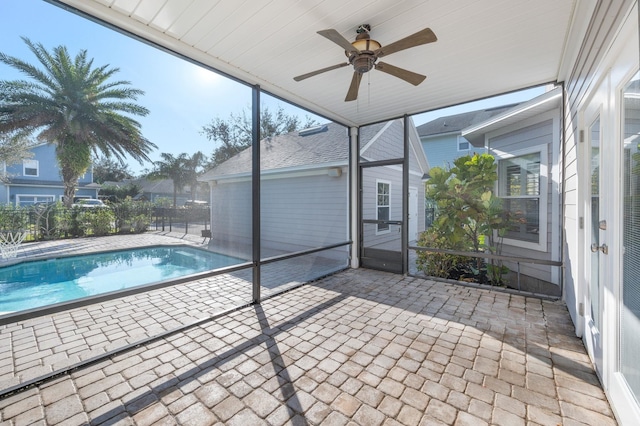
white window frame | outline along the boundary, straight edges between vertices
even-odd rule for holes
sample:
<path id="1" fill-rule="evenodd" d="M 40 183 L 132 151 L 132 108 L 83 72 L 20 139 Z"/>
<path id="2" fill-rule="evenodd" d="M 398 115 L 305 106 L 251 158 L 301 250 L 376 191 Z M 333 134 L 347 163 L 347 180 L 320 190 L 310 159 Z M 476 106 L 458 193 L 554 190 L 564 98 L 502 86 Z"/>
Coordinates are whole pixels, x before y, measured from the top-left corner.
<path id="1" fill-rule="evenodd" d="M 467 139 L 460 135 L 458 135 L 457 138 L 457 151 L 460 152 L 466 152 L 470 151 L 471 147 L 471 145 L 469 141 Z M 467 144 L 467 148 L 463 149 L 460 148 L 462 142 Z"/>
<path id="2" fill-rule="evenodd" d="M 539 238 L 538 242 L 527 241 L 505 237 L 503 239 L 503 244 L 511 246 L 524 248 L 539 251 L 547 251 L 547 235 L 548 195 L 549 170 L 548 163 L 548 146 L 544 144 L 508 153 L 502 152 L 498 154 L 494 154 L 498 168 L 498 181 L 496 184 L 496 195 L 502 199 L 506 198 L 502 195 L 500 186 L 502 179 L 500 172 L 500 161 L 522 156 L 539 153 L 540 155 L 540 163 L 539 196 L 537 197 L 539 201 Z M 515 199 L 520 199 L 525 197 L 512 197 Z M 497 233 L 493 236 L 497 238 Z"/>
<path id="3" fill-rule="evenodd" d="M 32 205 L 36 203 L 37 202 L 54 202 L 56 201 L 56 197 L 55 195 L 43 194 L 16 194 L 15 197 L 15 205 L 20 207 L 21 203 L 21 199 L 32 198 L 48 198 L 48 200 L 38 200 L 33 202 Z"/>
<path id="4" fill-rule="evenodd" d="M 39 177 L 39 162 L 38 160 L 28 159 L 24 159 L 23 162 L 23 176 L 28 177 Z M 36 173 L 35 175 L 33 174 L 28 174 L 26 173 L 27 169 L 35 169 Z"/>
<path id="5" fill-rule="evenodd" d="M 386 206 L 388 209 L 388 216 L 386 220 L 390 220 L 391 214 L 391 209 L 392 183 L 389 181 L 380 179 L 376 179 L 375 194 L 375 208 L 376 220 L 381 220 L 378 215 L 379 207 L 386 207 L 383 205 L 378 204 L 378 188 L 379 184 L 384 184 L 388 185 L 388 203 Z M 390 225 L 385 225 L 388 227 L 385 229 L 380 229 L 381 224 L 376 224 L 376 230 L 375 235 L 380 235 L 387 234 L 391 232 Z"/>

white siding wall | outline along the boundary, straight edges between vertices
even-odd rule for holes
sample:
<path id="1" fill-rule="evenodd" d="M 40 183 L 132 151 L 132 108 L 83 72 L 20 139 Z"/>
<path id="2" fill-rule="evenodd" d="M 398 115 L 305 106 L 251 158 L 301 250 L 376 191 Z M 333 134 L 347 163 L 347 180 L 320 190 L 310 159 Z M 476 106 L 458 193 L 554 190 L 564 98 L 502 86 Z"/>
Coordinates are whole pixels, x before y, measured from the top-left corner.
<path id="1" fill-rule="evenodd" d="M 340 177 L 332 177 L 325 175 L 283 179 L 269 179 L 261 181 L 261 238 L 263 247 L 290 252 L 348 241 L 348 201 L 347 174 L 343 173 Z"/>
<path id="2" fill-rule="evenodd" d="M 252 228 L 252 197 L 250 180 L 233 183 L 220 183 L 211 186 L 211 222 L 212 238 L 220 245 L 230 248 L 234 248 L 234 252 L 247 258 L 251 258 Z"/>
<path id="3" fill-rule="evenodd" d="M 564 171 L 564 211 L 565 233 L 564 259 L 565 263 L 564 276 L 564 297 L 578 335 L 582 334 L 582 323 L 578 311 L 579 298 L 578 279 L 581 273 L 580 268 L 583 248 L 585 243 L 579 227 L 580 212 L 578 202 L 578 145 L 579 107 L 597 83 L 594 79 L 597 69 L 623 20 L 632 2 L 628 0 L 603 0 L 597 2 L 591 24 L 581 46 L 575 47 L 578 51 L 575 61 L 565 84 L 566 98 L 564 123 L 565 143 L 563 163 Z M 568 56 L 576 52 L 565 52 Z"/>
<path id="4" fill-rule="evenodd" d="M 263 179 L 261 183 L 261 241 L 263 256 L 286 253 L 348 241 L 348 206 L 347 177 L 345 172 L 339 177 L 330 177 L 326 173 L 321 175 L 293 177 L 274 179 Z M 245 246 L 250 247 L 252 238 L 251 213 L 251 181 L 228 183 L 221 181 L 211 189 L 212 201 L 212 238 L 226 246 Z"/>
<path id="5" fill-rule="evenodd" d="M 367 143 L 361 147 L 361 156 L 366 159 L 371 161 L 401 158 L 403 157 L 404 137 L 404 127 L 401 120 L 394 120 L 384 127 L 386 130 L 378 134 L 369 146 L 369 141 L 361 141 L 361 143 Z M 366 128 L 362 131 L 368 135 Z"/>
<path id="6" fill-rule="evenodd" d="M 560 260 L 552 258 L 553 244 L 558 244 L 557 236 L 560 231 L 562 218 L 559 212 L 557 216 L 553 217 L 553 204 L 559 205 L 560 195 L 554 182 L 558 183 L 560 176 L 553 176 L 554 152 L 558 152 L 557 145 L 560 135 L 553 133 L 560 131 L 553 124 L 558 122 L 560 112 L 556 110 L 552 114 L 555 118 L 549 118 L 541 122 L 530 124 L 524 127 L 489 139 L 490 153 L 495 156 L 497 162 L 506 153 L 515 153 L 519 151 L 533 152 L 537 149 L 544 146 L 546 150 L 546 158 L 541 159 L 546 169 L 547 176 L 546 183 L 546 205 L 540 218 L 541 223 L 546 222 L 546 243 L 543 250 L 533 250 L 513 244 L 509 241 L 505 242 L 503 249 L 503 254 L 509 256 L 527 257 L 535 259 L 552 260 Z M 559 275 L 552 270 L 558 268 L 549 266 L 523 263 L 520 266 L 520 273 L 554 284 L 559 285 Z M 512 270 L 516 270 L 517 264 L 506 264 Z"/>

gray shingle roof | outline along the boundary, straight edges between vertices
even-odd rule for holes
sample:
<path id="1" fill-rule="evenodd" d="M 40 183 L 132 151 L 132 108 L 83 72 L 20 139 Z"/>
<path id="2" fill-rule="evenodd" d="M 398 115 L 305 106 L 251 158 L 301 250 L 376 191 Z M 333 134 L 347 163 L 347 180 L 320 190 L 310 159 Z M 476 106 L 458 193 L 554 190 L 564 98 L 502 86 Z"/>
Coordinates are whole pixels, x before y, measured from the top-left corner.
<path id="1" fill-rule="evenodd" d="M 474 124 L 482 122 L 511 108 L 518 104 L 517 103 L 493 108 L 479 110 L 442 117 L 436 119 L 418 126 L 417 130 L 420 137 L 430 136 L 447 133 L 458 132 Z"/>
<path id="2" fill-rule="evenodd" d="M 318 127 L 315 131 L 299 131 L 263 139 L 261 143 L 261 170 L 273 170 L 333 163 L 347 163 L 348 159 L 349 146 L 348 129 L 335 123 L 329 123 Z M 252 153 L 250 148 L 241 152 L 228 160 L 205 173 L 199 180 L 206 180 L 210 177 L 251 173 L 251 165 Z"/>

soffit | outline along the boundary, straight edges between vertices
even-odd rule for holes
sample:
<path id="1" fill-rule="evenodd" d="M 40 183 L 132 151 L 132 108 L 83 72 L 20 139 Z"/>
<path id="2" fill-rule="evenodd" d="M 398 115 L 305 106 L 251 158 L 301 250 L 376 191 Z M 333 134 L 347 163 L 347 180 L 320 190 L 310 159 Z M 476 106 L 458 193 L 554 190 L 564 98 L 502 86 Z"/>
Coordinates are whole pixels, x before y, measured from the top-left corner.
<path id="1" fill-rule="evenodd" d="M 569 36 L 579 3 L 575 0 L 440 0 L 418 1 L 377 0 L 328 0 L 311 2 L 299 0 L 243 1 L 237 0 L 59 0 L 63 3 L 231 76 L 326 117 L 347 125 L 360 125 L 439 108 L 554 81 L 562 74 L 563 58 Z M 293 81 L 294 76 L 347 61 L 343 49 L 315 32 L 333 28 L 350 41 L 355 38 L 357 26 L 365 23 L 371 25 L 371 36 L 384 46 L 429 26 L 439 41 L 389 55 L 383 59 L 387 63 L 426 75 L 427 79 L 417 87 L 375 69 L 364 75 L 357 101 L 343 102 L 353 73 L 352 67 L 344 67 L 298 82 Z"/>

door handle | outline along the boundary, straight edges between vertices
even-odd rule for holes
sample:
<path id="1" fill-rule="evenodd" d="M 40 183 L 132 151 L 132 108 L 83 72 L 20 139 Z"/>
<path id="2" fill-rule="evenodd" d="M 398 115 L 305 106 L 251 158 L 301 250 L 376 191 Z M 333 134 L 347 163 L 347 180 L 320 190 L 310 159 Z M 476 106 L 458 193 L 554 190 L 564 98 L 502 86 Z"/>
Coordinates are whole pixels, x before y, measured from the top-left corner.
<path id="1" fill-rule="evenodd" d="M 595 253 L 599 251 L 600 251 L 604 254 L 608 254 L 608 246 L 605 244 L 601 244 L 603 245 L 599 246 L 595 243 L 592 243 L 591 248 L 591 252 Z"/>

